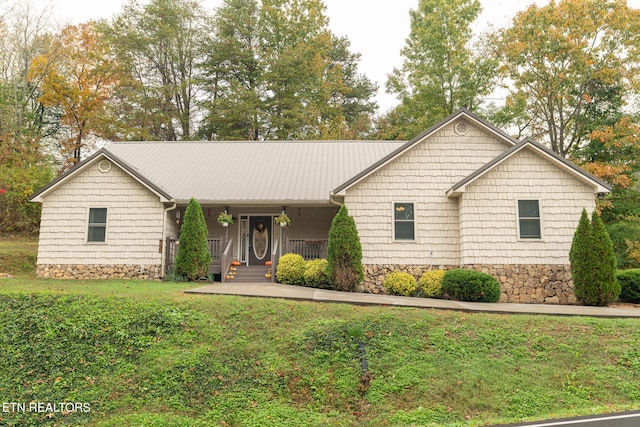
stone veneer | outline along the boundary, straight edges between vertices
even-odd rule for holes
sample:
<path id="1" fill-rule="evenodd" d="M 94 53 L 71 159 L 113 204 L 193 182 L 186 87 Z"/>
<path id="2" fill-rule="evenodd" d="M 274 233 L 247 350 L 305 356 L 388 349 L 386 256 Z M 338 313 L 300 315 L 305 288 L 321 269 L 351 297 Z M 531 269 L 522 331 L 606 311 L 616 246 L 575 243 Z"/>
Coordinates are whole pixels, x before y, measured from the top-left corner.
<path id="1" fill-rule="evenodd" d="M 489 274 L 497 278 L 501 285 L 501 293 L 500 302 L 520 303 L 573 304 L 577 304 L 573 289 L 573 285 L 569 265 L 465 265 L 463 266 L 432 266 L 432 269 L 447 270 L 457 268 L 472 269 Z M 365 279 L 359 290 L 363 292 L 385 294 L 384 279 L 387 274 L 395 271 L 411 273 L 417 280 L 425 272 L 429 270 L 429 266 L 417 265 L 364 265 Z"/>
<path id="2" fill-rule="evenodd" d="M 152 279 L 160 279 L 160 265 L 83 265 L 79 264 L 67 265 L 39 265 L 37 267 L 37 276 L 44 278 L 83 279 L 141 279 L 145 280 Z"/>

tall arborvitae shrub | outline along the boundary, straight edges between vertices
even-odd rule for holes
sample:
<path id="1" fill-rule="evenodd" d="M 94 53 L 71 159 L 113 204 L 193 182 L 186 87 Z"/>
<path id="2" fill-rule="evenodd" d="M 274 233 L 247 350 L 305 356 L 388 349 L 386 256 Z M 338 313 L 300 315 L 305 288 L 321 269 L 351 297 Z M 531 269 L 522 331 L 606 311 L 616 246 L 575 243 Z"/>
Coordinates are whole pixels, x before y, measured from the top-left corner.
<path id="1" fill-rule="evenodd" d="M 593 245 L 592 249 L 594 260 L 593 272 L 594 276 L 594 284 L 595 288 L 589 305 L 605 306 L 617 299 L 621 290 L 616 278 L 616 259 L 614 247 L 609 235 L 605 228 L 601 218 L 597 211 L 594 210 L 591 221 L 593 240 Z"/>
<path id="2" fill-rule="evenodd" d="M 362 248 L 354 219 L 348 213 L 346 206 L 343 205 L 332 221 L 332 225 L 329 234 L 327 264 L 327 270 L 329 278 L 333 288 L 337 290 L 348 291 L 355 291 L 357 286 L 363 281 L 364 276 L 362 262 Z"/>
<path id="3" fill-rule="evenodd" d="M 584 305 L 604 306 L 616 300 L 620 292 L 620 287 L 615 278 L 616 260 L 613 245 L 598 213 L 594 211 L 590 222 L 586 210 L 583 209 L 582 215 L 574 236 L 570 252 L 571 271 L 574 284 L 574 292 L 577 300 Z"/>
<path id="4" fill-rule="evenodd" d="M 593 244 L 592 230 L 590 221 L 586 209 L 583 209 L 579 223 L 574 235 L 569 256 L 570 260 L 572 277 L 574 285 L 574 293 L 578 302 L 583 302 L 589 293 L 590 284 L 593 283 L 593 272 L 592 267 L 593 263 L 591 247 Z"/>
<path id="5" fill-rule="evenodd" d="M 187 207 L 184 217 L 180 238 L 180 243 L 176 259 L 176 273 L 185 277 L 190 280 L 194 280 L 206 276 L 211 261 L 211 257 L 207 245 L 207 236 L 208 232 L 206 222 L 200 205 L 196 200 L 192 198 Z"/>

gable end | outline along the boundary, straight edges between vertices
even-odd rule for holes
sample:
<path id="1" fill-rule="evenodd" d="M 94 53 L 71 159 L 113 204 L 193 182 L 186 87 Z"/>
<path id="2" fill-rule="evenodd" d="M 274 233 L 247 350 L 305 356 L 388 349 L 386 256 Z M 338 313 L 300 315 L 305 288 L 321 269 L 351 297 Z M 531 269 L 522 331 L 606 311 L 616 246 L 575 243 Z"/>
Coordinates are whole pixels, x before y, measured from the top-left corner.
<path id="1" fill-rule="evenodd" d="M 173 198 L 171 195 L 147 179 L 134 168 L 104 148 L 102 148 L 73 168 L 64 173 L 29 197 L 29 201 L 33 202 L 42 203 L 44 197 L 66 182 L 92 165 L 97 164 L 99 168 L 102 167 L 100 162 L 106 159 L 117 165 L 134 179 L 159 197 L 161 202 L 170 202 Z"/>
<path id="2" fill-rule="evenodd" d="M 499 140 L 511 146 L 517 145 L 517 141 L 504 132 L 480 117 L 474 114 L 464 107 L 446 118 L 437 123 L 411 140 L 350 179 L 332 191 L 331 196 L 332 200 L 336 200 L 337 197 L 344 196 L 346 190 L 369 176 L 396 159 L 412 148 L 449 124 L 461 118 L 468 120 L 472 123 L 485 130 L 494 136 Z M 457 128 L 456 133 L 460 134 Z"/>

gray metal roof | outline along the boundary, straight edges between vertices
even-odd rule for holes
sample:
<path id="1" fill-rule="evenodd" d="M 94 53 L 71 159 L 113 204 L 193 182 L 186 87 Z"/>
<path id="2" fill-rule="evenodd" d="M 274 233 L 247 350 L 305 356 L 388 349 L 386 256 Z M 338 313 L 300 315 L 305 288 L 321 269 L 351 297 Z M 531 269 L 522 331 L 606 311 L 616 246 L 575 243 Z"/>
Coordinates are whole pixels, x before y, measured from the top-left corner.
<path id="1" fill-rule="evenodd" d="M 340 185 L 401 146 L 406 142 L 388 141 L 275 141 L 271 142 L 122 142 L 109 144 L 103 149 L 128 169 L 135 172 L 176 200 L 182 202 L 194 197 L 202 203 L 249 203 L 268 202 L 329 203 L 330 191 Z"/>

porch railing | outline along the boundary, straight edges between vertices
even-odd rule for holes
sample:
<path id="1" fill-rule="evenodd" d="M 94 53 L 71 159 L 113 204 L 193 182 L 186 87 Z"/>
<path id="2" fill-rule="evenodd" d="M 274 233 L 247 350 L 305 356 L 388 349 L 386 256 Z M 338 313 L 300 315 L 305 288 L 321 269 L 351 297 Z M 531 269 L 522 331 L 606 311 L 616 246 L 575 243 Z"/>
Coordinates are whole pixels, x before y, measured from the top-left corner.
<path id="1" fill-rule="evenodd" d="M 326 239 L 307 240 L 301 239 L 289 239 L 287 243 L 286 253 L 295 253 L 300 255 L 305 259 L 312 259 L 327 258 L 327 252 L 328 240 Z"/>
<path id="2" fill-rule="evenodd" d="M 226 282 L 226 277 L 230 269 L 233 256 L 232 251 L 233 243 L 233 239 L 230 239 L 227 244 L 226 248 L 222 254 L 221 263 L 221 282 Z"/>
<path id="3" fill-rule="evenodd" d="M 276 240 L 273 246 L 273 248 L 271 256 L 272 265 L 271 266 L 271 280 L 272 282 L 276 282 L 276 272 L 278 267 L 279 257 L 279 253 L 278 248 L 279 242 L 280 241 Z"/>
<path id="4" fill-rule="evenodd" d="M 214 238 L 212 239 L 207 239 L 207 245 L 211 258 L 211 263 L 208 272 L 210 274 L 216 274 L 221 272 L 221 252 L 222 238 Z M 165 244 L 166 273 L 175 269 L 175 265 L 179 244 L 179 240 L 173 238 L 167 237 Z"/>

